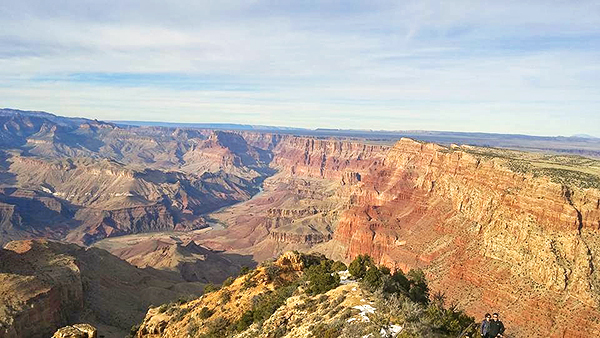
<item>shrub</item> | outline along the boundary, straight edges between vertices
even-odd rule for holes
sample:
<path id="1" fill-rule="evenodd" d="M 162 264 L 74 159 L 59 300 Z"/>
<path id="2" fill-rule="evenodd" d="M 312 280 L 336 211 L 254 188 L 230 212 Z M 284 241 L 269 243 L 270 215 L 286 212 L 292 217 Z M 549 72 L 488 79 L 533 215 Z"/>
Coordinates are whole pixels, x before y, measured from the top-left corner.
<path id="1" fill-rule="evenodd" d="M 242 276 L 250 272 L 252 270 L 247 266 L 242 266 L 240 270 L 239 276 Z"/>
<path id="2" fill-rule="evenodd" d="M 314 327 L 311 333 L 311 337 L 318 338 L 337 338 L 341 335 L 341 330 L 339 326 L 332 325 L 328 325 L 321 323 L 320 323 L 315 327 Z"/>
<path id="3" fill-rule="evenodd" d="M 242 285 L 242 290 L 243 290 L 254 287 L 258 284 L 257 283 L 253 278 L 255 276 L 252 274 L 247 274 Z"/>
<path id="4" fill-rule="evenodd" d="M 268 318 L 282 305 L 285 300 L 284 298 L 279 296 L 276 292 L 270 292 L 272 293 L 265 294 L 260 297 L 253 308 L 253 321 L 256 322 L 262 321 Z"/>
<path id="5" fill-rule="evenodd" d="M 236 330 L 239 331 L 243 331 L 247 329 L 253 323 L 254 319 L 253 310 L 249 310 L 243 313 L 243 314 L 236 324 Z"/>
<path id="6" fill-rule="evenodd" d="M 194 295 L 190 294 L 191 295 L 181 296 L 179 297 L 177 301 L 178 304 L 181 305 L 182 305 L 192 300 L 196 299 L 196 297 Z"/>
<path id="7" fill-rule="evenodd" d="M 214 285 L 215 284 L 209 283 L 205 285 L 203 293 L 206 294 L 220 290 L 219 289 L 219 287 Z"/>
<path id="8" fill-rule="evenodd" d="M 268 281 L 272 281 L 279 277 L 280 268 L 278 266 L 271 263 L 270 265 L 265 266 L 265 272 L 267 276 L 268 280 Z"/>
<path id="9" fill-rule="evenodd" d="M 364 276 L 362 282 L 370 291 L 374 291 L 381 287 L 382 285 L 382 280 L 383 274 L 377 267 L 373 266 L 369 267 Z"/>
<path id="10" fill-rule="evenodd" d="M 423 271 L 419 269 L 409 271 L 408 276 L 410 284 L 409 291 L 408 293 L 411 300 L 423 304 L 428 304 L 429 300 L 429 291 Z"/>
<path id="11" fill-rule="evenodd" d="M 307 293 L 314 295 L 326 292 L 338 286 L 340 282 L 340 276 L 336 273 L 332 273 L 327 265 L 328 264 L 321 264 L 317 265 L 314 265 L 305 270 L 305 274 L 306 278 L 309 282 Z"/>
<path id="12" fill-rule="evenodd" d="M 462 311 L 455 306 L 445 309 L 437 302 L 427 307 L 426 313 L 426 319 L 435 330 L 442 333 L 454 336 L 461 334 L 466 328 L 471 327 L 475 332 L 474 319 L 468 316 Z"/>
<path id="13" fill-rule="evenodd" d="M 199 337 L 206 338 L 217 338 L 217 337 L 221 338 L 226 336 L 230 324 L 228 320 L 222 317 L 218 317 L 206 324 L 207 332 Z"/>
<path id="14" fill-rule="evenodd" d="M 191 321 L 189 325 L 187 330 L 188 336 L 195 337 L 197 336 L 199 329 L 200 331 L 200 327 L 195 321 Z"/>
<path id="15" fill-rule="evenodd" d="M 202 308 L 199 313 L 199 317 L 202 319 L 206 319 L 212 316 L 214 312 L 214 311 L 211 310 L 206 306 Z"/>
<path id="16" fill-rule="evenodd" d="M 397 269 L 392 276 L 392 280 L 397 286 L 397 292 L 401 290 L 403 290 L 407 293 L 410 287 L 410 283 L 408 279 L 400 269 Z"/>
<path id="17" fill-rule="evenodd" d="M 359 255 L 352 261 L 348 269 L 351 275 L 357 278 L 363 278 L 367 271 L 370 266 L 374 266 L 373 262 L 370 256 L 366 255 Z"/>
<path id="18" fill-rule="evenodd" d="M 333 263 L 331 269 L 336 272 L 340 271 L 344 271 L 348 269 L 346 265 L 342 262 L 341 261 L 337 261 Z"/>
<path id="19" fill-rule="evenodd" d="M 220 298 L 221 304 L 224 304 L 230 301 L 231 297 L 231 293 L 230 291 L 225 289 L 225 290 L 222 291 Z"/>
<path id="20" fill-rule="evenodd" d="M 304 268 L 308 268 L 311 266 L 321 264 L 331 264 L 331 261 L 327 259 L 324 255 L 308 254 L 301 254 L 301 258 L 303 263 Z"/>
<path id="21" fill-rule="evenodd" d="M 158 309 L 158 313 L 163 313 L 168 309 L 169 305 L 167 304 L 162 304 Z"/>
<path id="22" fill-rule="evenodd" d="M 235 280 L 235 278 L 231 276 L 227 278 L 222 284 L 223 287 L 227 287 L 231 285 Z"/>
<path id="23" fill-rule="evenodd" d="M 383 274 L 381 281 L 381 285 L 382 291 L 386 294 L 400 294 L 408 296 L 408 292 L 410 288 L 410 282 L 402 272 L 401 270 L 397 270 L 393 275 Z"/>
<path id="24" fill-rule="evenodd" d="M 236 323 L 235 328 L 239 331 L 243 331 L 255 322 L 260 322 L 270 317 L 279 307 L 285 303 L 286 299 L 290 297 L 299 285 L 295 283 L 276 290 L 253 297 L 253 306 L 251 310 L 246 311 Z"/>
<path id="25" fill-rule="evenodd" d="M 176 322 L 177 322 L 181 321 L 190 310 L 189 308 L 179 308 L 171 318 L 171 321 Z"/>

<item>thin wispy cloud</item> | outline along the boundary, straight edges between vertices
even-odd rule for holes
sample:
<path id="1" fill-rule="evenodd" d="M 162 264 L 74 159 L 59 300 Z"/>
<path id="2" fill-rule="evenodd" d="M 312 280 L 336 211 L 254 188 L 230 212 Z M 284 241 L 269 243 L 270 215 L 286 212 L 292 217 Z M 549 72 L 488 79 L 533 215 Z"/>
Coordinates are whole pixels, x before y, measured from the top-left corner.
<path id="1" fill-rule="evenodd" d="M 324 1 L 291 2 L 267 1 L 172 2 L 146 1 L 7 1 L 0 4 L 3 25 L 0 34 L 0 106 L 53 111 L 60 114 L 104 119 L 147 120 L 183 122 L 230 122 L 313 127 L 391 129 L 425 129 L 522 133 L 547 135 L 585 133 L 600 136 L 600 18 L 600 2 L 503 2 L 355 1 L 344 2 Z"/>

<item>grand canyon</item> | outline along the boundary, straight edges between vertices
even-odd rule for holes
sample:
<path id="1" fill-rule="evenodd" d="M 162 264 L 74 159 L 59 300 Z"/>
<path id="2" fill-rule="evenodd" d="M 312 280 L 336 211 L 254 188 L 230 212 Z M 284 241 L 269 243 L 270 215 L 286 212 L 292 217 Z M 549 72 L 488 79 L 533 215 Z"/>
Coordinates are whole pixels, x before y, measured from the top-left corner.
<path id="1" fill-rule="evenodd" d="M 58 116 L 48 113 L 0 109 L 0 245 L 0 338 L 49 337 L 62 326 L 89 323 L 104 337 L 123 337 L 137 324 L 134 337 L 188 337 L 184 331 L 203 307 L 216 307 L 226 288 L 242 303 L 273 286 L 258 277 L 269 273 L 264 262 L 274 262 L 285 278 L 301 273 L 296 254 L 318 255 L 348 264 L 360 255 L 369 254 L 374 264 L 395 271 L 423 270 L 432 295 L 438 294 L 478 321 L 484 312 L 500 312 L 509 337 L 590 337 L 600 334 L 600 159 L 600 143 L 596 139 L 508 140 L 495 147 L 486 146 L 494 136 L 437 135 L 436 142 L 430 142 L 431 134 L 389 135 L 349 132 L 232 128 L 213 126 L 146 126 Z M 159 311 L 159 306 L 180 300 L 185 312 L 176 321 Z M 368 292 L 342 283 L 329 297 L 344 295 L 366 298 Z M 246 291 L 244 278 L 230 279 L 256 266 L 257 281 Z M 264 323 L 277 326 L 277 316 L 293 315 L 293 306 L 287 303 Z M 310 330 L 300 326 L 280 337 L 310 337 Z M 202 296 L 202 289 L 223 284 L 222 290 Z M 572 149 L 585 142 L 585 156 Z M 264 331 L 253 336 L 272 336 Z"/>

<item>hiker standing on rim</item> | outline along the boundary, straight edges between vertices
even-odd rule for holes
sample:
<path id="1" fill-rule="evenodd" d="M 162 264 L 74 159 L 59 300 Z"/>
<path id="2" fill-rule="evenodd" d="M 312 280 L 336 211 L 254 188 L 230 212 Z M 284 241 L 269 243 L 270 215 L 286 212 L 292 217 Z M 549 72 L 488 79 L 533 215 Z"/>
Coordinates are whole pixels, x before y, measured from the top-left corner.
<path id="1" fill-rule="evenodd" d="M 489 336 L 490 338 L 503 337 L 503 334 L 505 330 L 505 328 L 503 324 L 499 319 L 499 317 L 498 313 L 494 313 L 492 316 L 492 321 L 490 322 L 489 329 Z"/>
<path id="2" fill-rule="evenodd" d="M 486 312 L 484 320 L 482 321 L 480 330 L 481 334 L 481 337 L 485 338 L 489 338 L 490 326 L 490 322 L 491 316 L 488 312 L 487 314 Z"/>

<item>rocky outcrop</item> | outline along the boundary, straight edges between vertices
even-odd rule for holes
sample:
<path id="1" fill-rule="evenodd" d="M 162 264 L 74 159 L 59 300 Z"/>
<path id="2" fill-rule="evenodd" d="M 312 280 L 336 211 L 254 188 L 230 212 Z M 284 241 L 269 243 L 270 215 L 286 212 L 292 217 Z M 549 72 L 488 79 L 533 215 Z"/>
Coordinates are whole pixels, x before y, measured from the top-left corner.
<path id="1" fill-rule="evenodd" d="M 75 322 L 83 321 L 109 329 L 113 334 L 105 337 L 124 336 L 131 326 L 142 319 L 148 305 L 171 301 L 181 296 L 201 293 L 203 283 L 186 283 L 180 276 L 149 269 L 143 270 L 134 267 L 103 250 L 94 248 L 88 249 L 75 245 L 43 240 L 11 241 L 0 252 L 0 337 L 4 338 L 33 337 L 49 337 L 59 328 Z"/>
<path id="2" fill-rule="evenodd" d="M 96 328 L 88 324 L 75 324 L 72 326 L 68 326 L 61 328 L 55 332 L 52 338 L 97 338 L 98 334 Z"/>
<path id="3" fill-rule="evenodd" d="M 2 290 L 0 294 L 0 337 L 10 338 L 27 337 L 48 337 L 59 327 L 63 326 L 70 322 L 84 307 L 83 287 L 80 269 L 76 260 L 72 257 L 56 255 L 46 255 L 40 254 L 41 247 L 49 242 L 10 242 L 5 249 L 0 249 L 0 283 Z"/>
<path id="4" fill-rule="evenodd" d="M 597 289 L 600 278 L 596 269 L 600 213 L 600 191 L 554 183 L 550 177 L 538 177 L 513 171 L 505 159 L 483 157 L 460 148 L 450 149 L 403 139 L 387 152 L 386 157 L 366 175 L 362 176 L 352 198 L 356 202 L 354 207 L 342 214 L 334 235 L 335 240 L 346 248 L 347 259 L 362 253 L 370 254 L 379 262 L 395 268 L 425 267 L 436 290 L 444 291 L 451 299 L 460 303 L 474 316 L 491 310 L 504 312 L 505 323 L 521 336 L 585 337 L 600 329 L 598 325 L 600 298 Z M 542 320 L 542 326 L 531 327 L 530 320 Z M 572 322 L 585 323 L 574 330 Z"/>

